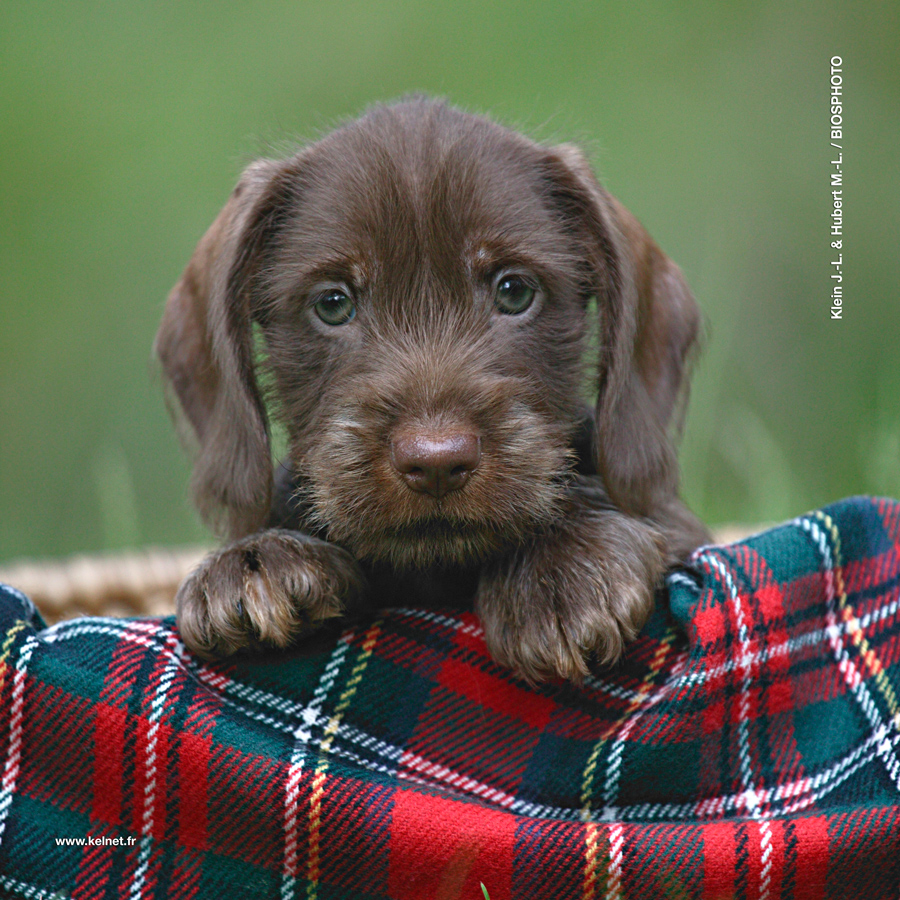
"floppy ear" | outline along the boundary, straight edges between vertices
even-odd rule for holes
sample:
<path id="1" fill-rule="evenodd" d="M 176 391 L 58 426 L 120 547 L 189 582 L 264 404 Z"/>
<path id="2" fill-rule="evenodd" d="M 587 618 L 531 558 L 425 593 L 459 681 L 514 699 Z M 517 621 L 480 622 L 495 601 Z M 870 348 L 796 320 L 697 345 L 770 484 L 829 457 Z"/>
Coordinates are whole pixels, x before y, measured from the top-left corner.
<path id="1" fill-rule="evenodd" d="M 262 160 L 248 166 L 228 201 L 198 245 L 181 278 L 170 293 L 153 347 L 190 428 L 189 443 L 196 448 L 191 491 L 204 520 L 217 530 L 235 538 L 259 529 L 268 511 L 272 487 L 272 468 L 266 414 L 254 376 L 250 306 L 246 294 L 247 278 L 262 247 L 276 200 L 273 184 L 284 163 Z"/>
<path id="2" fill-rule="evenodd" d="M 570 144 L 551 149 L 554 161 L 551 165 L 571 215 L 581 220 L 581 231 L 592 282 L 586 288 L 596 295 L 601 318 L 598 398 L 596 409 L 597 465 L 612 499 L 625 510 L 650 517 L 671 505 L 677 496 L 678 473 L 675 443 L 682 427 L 691 350 L 697 339 L 701 322 L 699 310 L 678 267 L 660 250 L 637 220 L 599 185 L 581 151 Z"/>

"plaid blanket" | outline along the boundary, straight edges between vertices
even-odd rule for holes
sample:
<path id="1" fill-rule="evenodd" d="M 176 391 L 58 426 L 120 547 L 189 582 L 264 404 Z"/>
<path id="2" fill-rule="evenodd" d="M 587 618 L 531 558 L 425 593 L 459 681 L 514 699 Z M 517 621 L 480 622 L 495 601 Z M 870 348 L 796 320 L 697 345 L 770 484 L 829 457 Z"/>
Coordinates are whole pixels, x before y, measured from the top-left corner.
<path id="1" fill-rule="evenodd" d="M 701 548 L 688 568 L 671 574 L 656 613 L 619 669 L 599 671 L 583 685 L 553 684 L 530 689 L 490 661 L 475 617 L 467 613 L 395 608 L 353 630 L 333 633 L 281 657 L 208 666 L 186 654 L 170 619 L 80 619 L 46 628 L 28 600 L 13 589 L 0 589 L 0 889 L 4 896 L 96 898 L 305 898 L 309 900 L 481 898 L 480 881 L 494 900 L 510 898 L 898 897 L 900 864 L 900 503 L 854 498 L 732 546 Z"/>

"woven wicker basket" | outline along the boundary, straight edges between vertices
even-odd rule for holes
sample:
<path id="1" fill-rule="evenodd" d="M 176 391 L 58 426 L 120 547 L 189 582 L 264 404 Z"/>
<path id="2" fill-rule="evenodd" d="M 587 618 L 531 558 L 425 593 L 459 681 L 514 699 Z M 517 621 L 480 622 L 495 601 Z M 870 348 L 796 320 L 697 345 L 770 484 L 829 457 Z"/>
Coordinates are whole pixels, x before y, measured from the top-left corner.
<path id="1" fill-rule="evenodd" d="M 12 585 L 30 597 L 49 623 L 81 615 L 127 616 L 150 615 L 165 615 L 174 613 L 174 596 L 181 581 L 209 550 L 205 548 L 150 548 L 139 552 L 77 556 L 57 561 L 21 561 L 0 568 L 0 582 Z"/>
<path id="2" fill-rule="evenodd" d="M 138 552 L 78 556 L 56 561 L 20 561 L 0 567 L 0 582 L 12 585 L 30 597 L 49 623 L 81 615 L 125 616 L 166 615 L 174 613 L 174 596 L 181 581 L 204 556 L 208 548 L 192 547 L 188 548 L 151 548 Z M 743 538 L 757 530 L 742 525 L 716 528 L 715 537 L 719 543 L 728 543 Z"/>

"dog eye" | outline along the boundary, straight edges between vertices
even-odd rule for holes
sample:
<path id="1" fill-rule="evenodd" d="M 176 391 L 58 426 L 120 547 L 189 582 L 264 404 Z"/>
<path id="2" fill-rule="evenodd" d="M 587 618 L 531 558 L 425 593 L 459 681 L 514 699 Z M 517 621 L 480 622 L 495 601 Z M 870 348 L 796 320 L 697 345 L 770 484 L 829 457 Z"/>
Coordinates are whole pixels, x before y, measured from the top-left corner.
<path id="1" fill-rule="evenodd" d="M 522 277 L 518 275 L 504 275 L 498 281 L 495 289 L 494 302 L 497 309 L 502 313 L 510 315 L 516 315 L 525 312 L 533 303 L 537 290 Z"/>
<path id="2" fill-rule="evenodd" d="M 320 295 L 313 306 L 317 316 L 326 324 L 332 326 L 337 326 L 345 324 L 355 318 L 356 310 L 353 300 L 343 291 L 339 289 L 330 289 Z"/>

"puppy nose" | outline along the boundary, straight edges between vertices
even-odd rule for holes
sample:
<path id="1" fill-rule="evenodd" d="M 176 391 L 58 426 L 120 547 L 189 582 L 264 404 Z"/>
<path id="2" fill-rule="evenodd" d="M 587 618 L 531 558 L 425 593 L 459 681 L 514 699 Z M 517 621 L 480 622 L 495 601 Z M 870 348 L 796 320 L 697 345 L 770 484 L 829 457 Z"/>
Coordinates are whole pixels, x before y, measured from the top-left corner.
<path id="1" fill-rule="evenodd" d="M 403 433 L 394 437 L 390 444 L 391 462 L 410 488 L 421 493 L 426 493 L 437 499 L 452 491 L 459 490 L 478 466 L 481 458 L 480 437 L 474 433 L 453 432 L 439 434 Z"/>

